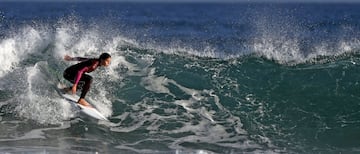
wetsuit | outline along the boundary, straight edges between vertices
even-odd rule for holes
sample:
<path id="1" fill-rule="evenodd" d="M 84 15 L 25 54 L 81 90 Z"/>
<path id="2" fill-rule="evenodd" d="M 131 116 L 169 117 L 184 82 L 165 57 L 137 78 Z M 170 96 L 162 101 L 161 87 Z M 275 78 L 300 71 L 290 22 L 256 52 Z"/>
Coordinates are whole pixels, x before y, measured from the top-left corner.
<path id="1" fill-rule="evenodd" d="M 72 83 L 75 84 L 79 85 L 78 86 L 77 88 L 82 88 L 82 92 L 81 93 L 80 98 L 85 98 L 85 96 L 89 90 L 92 82 L 92 78 L 90 75 L 84 74 L 94 71 L 100 64 L 100 63 L 99 59 L 90 59 L 77 57 L 73 59 L 79 61 L 83 61 L 79 63 L 69 67 L 65 70 L 63 75 L 65 79 L 66 79 Z"/>

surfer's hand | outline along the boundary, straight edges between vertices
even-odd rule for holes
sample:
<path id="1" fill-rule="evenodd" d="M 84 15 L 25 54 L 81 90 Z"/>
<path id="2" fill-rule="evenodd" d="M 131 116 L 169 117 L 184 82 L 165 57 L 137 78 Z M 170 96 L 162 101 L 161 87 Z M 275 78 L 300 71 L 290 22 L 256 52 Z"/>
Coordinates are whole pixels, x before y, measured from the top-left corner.
<path id="1" fill-rule="evenodd" d="M 78 85 L 74 85 L 71 90 L 72 92 L 72 94 L 76 94 L 77 86 Z"/>
<path id="2" fill-rule="evenodd" d="M 73 58 L 68 55 L 65 55 L 64 58 L 64 60 L 69 61 L 71 61 Z"/>

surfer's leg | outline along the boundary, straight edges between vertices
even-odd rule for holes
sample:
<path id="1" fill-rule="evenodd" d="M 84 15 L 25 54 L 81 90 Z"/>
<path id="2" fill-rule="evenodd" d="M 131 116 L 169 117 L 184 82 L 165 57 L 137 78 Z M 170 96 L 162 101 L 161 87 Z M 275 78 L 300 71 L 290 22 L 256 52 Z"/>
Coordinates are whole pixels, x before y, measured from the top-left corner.
<path id="1" fill-rule="evenodd" d="M 83 74 L 79 82 L 77 89 L 81 89 L 82 90 L 80 98 L 78 101 L 78 103 L 83 105 L 86 106 L 92 106 L 88 103 L 87 103 L 85 99 L 84 99 L 87 93 L 90 88 L 90 86 L 92 82 L 92 77 L 90 75 L 84 74 Z M 63 75 L 65 79 L 71 82 L 72 83 L 74 83 L 75 79 L 75 74 L 77 73 L 69 72 L 65 71 Z M 67 89 L 71 91 L 72 86 L 68 88 L 64 88 L 64 90 Z"/>
<path id="2" fill-rule="evenodd" d="M 70 72 L 66 71 L 63 73 L 63 77 L 70 82 L 74 84 L 76 75 L 75 76 L 76 72 Z M 77 89 L 78 90 L 79 90 L 83 89 L 83 85 L 85 85 L 85 79 L 81 78 L 78 84 Z M 72 86 L 68 87 L 66 87 L 62 89 L 66 92 L 71 92 L 72 88 Z M 86 75 L 85 73 L 84 75 Z"/>
<path id="3" fill-rule="evenodd" d="M 90 88 L 90 86 L 92 82 L 92 77 L 90 75 L 84 74 L 83 74 L 80 80 L 81 81 L 85 82 L 84 83 L 84 85 L 82 87 L 82 91 L 80 97 L 81 98 L 85 98 L 86 95 Z"/>
<path id="4" fill-rule="evenodd" d="M 72 83 L 74 83 L 75 76 L 74 73 L 68 71 L 64 71 L 63 76 L 65 79 Z M 72 89 L 72 87 L 65 87 L 61 89 L 66 93 L 70 93 Z"/>
<path id="5" fill-rule="evenodd" d="M 63 76 L 64 78 L 72 83 L 74 83 L 75 76 L 76 74 L 72 72 L 64 71 Z"/>
<path id="6" fill-rule="evenodd" d="M 79 101 L 78 102 L 78 103 L 83 105 L 86 106 L 90 106 L 90 107 L 92 106 L 88 103 L 87 103 L 85 99 L 84 99 L 86 95 L 90 88 L 90 86 L 92 82 L 92 77 L 90 75 L 84 74 L 83 74 L 80 80 L 80 81 L 84 82 L 83 87 L 82 85 L 82 90 Z"/>

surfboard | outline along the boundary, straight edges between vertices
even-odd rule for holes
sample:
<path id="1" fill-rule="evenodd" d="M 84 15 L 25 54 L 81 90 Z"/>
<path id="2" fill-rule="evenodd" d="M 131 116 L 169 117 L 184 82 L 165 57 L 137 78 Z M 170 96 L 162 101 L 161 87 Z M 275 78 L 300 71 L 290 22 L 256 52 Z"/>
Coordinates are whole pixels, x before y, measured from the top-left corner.
<path id="1" fill-rule="evenodd" d="M 76 102 L 78 101 L 80 97 L 79 96 L 75 94 L 73 95 L 68 93 L 63 90 L 66 86 L 63 84 L 59 82 L 55 87 L 56 87 L 56 90 L 60 96 L 61 96 L 73 106 L 74 106 L 80 109 L 80 111 L 86 115 L 95 119 L 100 120 L 109 121 L 106 117 L 95 108 L 94 107 L 90 107 L 79 104 Z M 88 102 L 91 104 L 91 102 L 87 101 Z"/>
<path id="2" fill-rule="evenodd" d="M 77 102 L 80 97 L 77 95 L 73 95 L 66 93 L 61 92 L 60 95 L 66 100 L 73 105 L 79 107 L 81 112 L 89 116 L 98 120 L 103 120 L 108 121 L 108 119 L 95 108 L 81 105 L 82 104 L 78 104 Z"/>

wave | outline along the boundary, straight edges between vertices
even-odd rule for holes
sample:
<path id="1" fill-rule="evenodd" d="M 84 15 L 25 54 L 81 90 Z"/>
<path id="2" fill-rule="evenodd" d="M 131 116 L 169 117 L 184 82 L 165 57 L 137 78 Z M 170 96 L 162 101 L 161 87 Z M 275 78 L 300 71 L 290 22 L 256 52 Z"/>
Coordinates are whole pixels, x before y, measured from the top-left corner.
<path id="1" fill-rule="evenodd" d="M 31 25 L 24 25 L 16 27 L 11 31 L 6 33 L 0 42 L 0 66 L 0 77 L 4 80 L 12 75 L 9 74 L 22 70 L 30 73 L 17 74 L 17 76 L 26 76 L 30 85 L 31 72 L 36 70 L 37 65 L 45 61 L 53 60 L 49 67 L 56 66 L 57 69 L 52 77 L 61 78 L 61 70 L 65 68 L 67 64 L 62 61 L 62 57 L 66 54 L 73 56 L 91 56 L 96 57 L 102 52 L 108 52 L 114 55 L 112 63 L 109 69 L 99 75 L 100 81 L 105 82 L 105 76 L 110 76 L 109 82 L 117 82 L 125 80 L 124 71 L 126 75 L 135 75 L 140 76 L 145 75 L 149 72 L 143 69 L 150 66 L 157 60 L 154 54 L 163 53 L 169 55 L 179 55 L 188 58 L 194 57 L 218 59 L 228 61 L 241 60 L 249 56 L 263 57 L 281 64 L 292 65 L 311 63 L 323 62 L 325 57 L 332 60 L 342 55 L 348 55 L 356 54 L 359 50 L 360 42 L 357 38 L 345 39 L 337 39 L 339 42 L 322 42 L 318 44 L 310 44 L 298 38 L 293 38 L 285 31 L 283 37 L 276 34 L 280 30 L 264 29 L 268 27 L 276 27 L 280 23 L 270 26 L 265 26 L 271 21 L 258 21 L 259 39 L 255 38 L 251 41 L 245 41 L 243 47 L 234 53 L 228 53 L 225 51 L 218 51 L 216 47 L 210 44 L 200 48 L 203 50 L 192 48 L 192 45 L 188 45 L 180 43 L 170 43 L 170 46 L 162 46 L 152 42 L 140 41 L 123 36 L 111 30 L 113 36 L 103 34 L 109 34 L 106 27 L 100 27 L 96 24 L 88 26 L 84 26 L 79 19 L 73 16 L 60 19 L 55 25 L 51 26 L 47 24 L 36 23 Z M 101 96 L 98 100 L 106 100 L 106 89 L 98 86 Z M 111 114 L 109 110 L 111 107 L 109 100 L 104 107 L 105 112 Z"/>
<path id="2" fill-rule="evenodd" d="M 108 52 L 114 54 L 113 63 L 105 74 L 110 75 L 112 80 L 122 80 L 124 78 L 119 70 L 125 68 L 136 73 L 140 73 L 142 69 L 126 60 L 127 55 L 126 51 L 144 51 L 143 60 L 146 65 L 150 64 L 155 60 L 151 53 L 163 53 L 173 55 L 179 55 L 189 57 L 211 58 L 224 60 L 241 59 L 250 55 L 253 55 L 275 61 L 281 64 L 293 65 L 311 62 L 315 62 L 323 57 L 335 57 L 347 54 L 357 53 L 359 51 L 360 41 L 355 38 L 344 40 L 338 39 L 338 42 L 322 42 L 318 44 L 310 44 L 311 47 L 302 47 L 310 45 L 305 43 L 299 38 L 289 38 L 292 36 L 279 36 L 275 34 L 280 30 L 265 29 L 264 25 L 271 21 L 262 21 L 258 23 L 261 34 L 259 39 L 255 39 L 245 42 L 242 49 L 241 47 L 236 53 L 228 53 L 225 51 L 218 51 L 215 46 L 209 44 L 203 47 L 199 50 L 180 43 L 174 43 L 169 46 L 162 46 L 149 42 L 139 41 L 122 36 L 115 32 L 112 36 L 103 36 L 104 33 L 108 34 L 110 32 L 103 32 L 108 28 L 95 25 L 85 28 L 77 17 L 72 16 L 61 19 L 53 26 L 37 24 L 18 26 L 16 29 L 6 33 L 0 44 L 1 57 L 0 64 L 0 77 L 3 77 L 15 70 L 30 64 L 35 64 L 40 61 L 46 61 L 50 57 L 55 60 L 58 65 L 65 66 L 61 60 L 66 53 L 72 56 L 96 56 L 102 52 Z M 283 33 L 288 35 L 287 32 Z M 278 27 L 273 25 L 272 27 Z"/>
<path id="3" fill-rule="evenodd" d="M 172 150 L 184 147 L 196 147 L 200 142 L 209 151 L 224 152 L 211 148 L 215 146 L 228 152 L 250 151 L 281 152 L 294 149 L 283 144 L 297 144 L 299 138 L 312 140 L 315 135 L 325 133 L 329 126 L 338 129 L 337 124 L 349 125 L 354 111 L 339 118 L 332 116 L 326 117 L 326 112 L 321 108 L 330 108 L 335 115 L 340 113 L 336 104 L 338 100 L 344 99 L 351 103 L 357 100 L 353 86 L 358 82 L 350 80 L 357 78 L 355 68 L 360 61 L 358 56 L 359 40 L 355 38 L 347 39 L 337 39 L 337 42 L 324 42 L 312 44 L 303 41 L 300 37 L 292 39 L 289 35 L 283 37 L 267 32 L 254 39 L 244 42 L 244 47 L 237 52 L 218 51 L 216 46 L 211 44 L 198 48 L 182 43 L 171 43 L 167 46 L 123 36 L 116 32 L 109 36 L 109 32 L 104 32 L 108 28 L 96 25 L 84 26 L 78 19 L 72 17 L 62 19 L 52 26 L 39 24 L 19 26 L 16 31 L 7 32 L 0 42 L 0 54 L 2 58 L 0 62 L 0 87 L 1 105 L 12 105 L 16 107 L 8 108 L 16 117 L 31 120 L 43 125 L 68 125 L 68 120 L 78 117 L 76 112 L 58 96 L 53 87 L 56 82 L 67 82 L 62 79 L 62 70 L 74 63 L 65 63 L 62 59 L 65 54 L 72 56 L 97 57 L 101 52 L 109 52 L 112 56 L 112 62 L 109 68 L 97 70 L 93 75 L 96 81 L 87 97 L 94 102 L 96 107 L 113 121 L 109 124 L 103 124 L 109 129 L 107 133 L 120 134 L 124 132 L 138 136 L 145 136 L 141 132 L 147 132 L 146 138 L 137 137 L 135 142 L 131 139 L 124 138 L 125 142 L 115 148 L 135 151 L 154 142 Z M 314 120 L 318 125 L 310 130 L 318 134 L 305 135 L 301 122 L 311 126 Z M 329 105 L 322 102 L 323 96 L 333 96 L 336 101 L 328 100 Z M 118 139 L 111 138 L 105 141 L 119 143 Z M 349 103 L 343 110 L 351 110 Z M 335 119 L 335 124 L 324 119 Z M 307 96 L 311 100 L 304 100 L 302 96 Z M 145 149 L 136 152 L 149 152 Z M 2 91 L 10 91 L 7 95 Z"/>
<path id="4" fill-rule="evenodd" d="M 165 134 L 170 134 L 158 140 L 160 141 L 171 140 L 170 148 L 177 149 L 185 144 L 193 145 L 200 141 L 209 145 L 216 144 L 220 147 L 238 148 L 245 149 L 249 148 L 257 149 L 262 147 L 256 143 L 248 143 L 246 133 L 242 128 L 241 120 L 235 116 L 220 103 L 217 95 L 211 90 L 202 90 L 195 87 L 186 87 L 186 83 L 172 79 L 157 73 L 159 58 L 163 57 L 166 63 L 170 62 L 167 56 L 178 58 L 177 54 L 183 53 L 177 49 L 171 49 L 167 50 L 150 48 L 132 39 L 117 35 L 106 40 L 98 29 L 82 29 L 76 21 L 59 21 L 60 24 L 53 28 L 34 27 L 30 26 L 20 27 L 20 33 L 7 34 L 0 44 L 1 53 L 9 57 L 0 62 L 0 65 L 4 65 L 0 79 L 1 90 L 11 92 L 10 96 L 6 98 L 1 105 L 7 105 L 14 106 L 9 112 L 13 116 L 47 126 L 56 125 L 68 125 L 68 121 L 78 116 L 76 110 L 58 96 L 54 88 L 57 82 L 66 82 L 62 78 L 62 71 L 71 64 L 65 63 L 62 59 L 65 54 L 73 56 L 96 57 L 103 52 L 108 52 L 113 56 L 110 68 L 97 70 L 96 74 L 92 74 L 96 81 L 87 97 L 101 112 L 110 117 L 116 123 L 106 124 L 112 133 L 131 132 L 138 130 L 148 131 L 154 136 Z M 136 143 L 127 142 L 116 148 L 121 149 L 133 149 L 155 138 L 142 138 Z M 208 105 L 202 106 L 208 100 L 214 103 L 214 107 Z M 179 112 L 177 117 L 170 114 L 173 112 Z M 175 128 L 171 130 L 159 128 L 163 127 Z M 223 115 L 226 119 L 214 118 Z M 199 137 L 198 141 L 193 141 L 193 137 Z M 124 112 L 119 106 L 125 106 Z M 167 53 L 162 56 L 157 55 L 162 53 Z M 34 137 L 41 138 L 42 134 Z M 174 104 L 167 107 L 166 104 Z M 173 122 L 166 124 L 168 120 Z M 159 96 L 154 98 L 150 95 Z M 178 117 L 183 117 L 179 121 Z M 187 119 L 192 119 L 190 123 Z M 175 51 L 175 53 L 168 52 Z"/>

